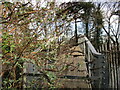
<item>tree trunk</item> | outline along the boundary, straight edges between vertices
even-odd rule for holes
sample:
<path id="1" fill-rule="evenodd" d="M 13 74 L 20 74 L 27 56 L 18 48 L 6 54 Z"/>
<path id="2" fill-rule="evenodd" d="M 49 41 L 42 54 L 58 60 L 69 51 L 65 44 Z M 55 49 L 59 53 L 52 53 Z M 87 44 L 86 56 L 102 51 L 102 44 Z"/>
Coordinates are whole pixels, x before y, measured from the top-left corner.
<path id="1" fill-rule="evenodd" d="M 89 38 L 88 31 L 88 22 L 87 20 L 85 24 L 86 32 L 86 37 Z"/>
<path id="2" fill-rule="evenodd" d="M 78 41 L 77 30 L 77 23 L 75 18 L 75 42 L 77 45 Z"/>

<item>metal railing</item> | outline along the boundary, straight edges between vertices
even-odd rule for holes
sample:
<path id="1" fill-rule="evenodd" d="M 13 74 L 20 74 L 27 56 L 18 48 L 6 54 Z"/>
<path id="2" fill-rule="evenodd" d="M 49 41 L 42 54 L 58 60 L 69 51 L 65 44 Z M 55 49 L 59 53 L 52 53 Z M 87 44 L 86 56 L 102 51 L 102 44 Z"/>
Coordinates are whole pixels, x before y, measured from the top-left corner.
<path id="1" fill-rule="evenodd" d="M 109 86 L 109 77 L 108 70 L 108 66 L 105 56 L 102 54 L 97 52 L 94 47 L 88 39 L 83 35 L 82 34 L 78 40 L 78 43 L 83 43 L 78 45 L 82 48 L 80 49 L 83 49 L 85 55 L 85 59 L 88 75 L 88 79 L 90 82 L 92 88 L 108 88 Z M 24 69 L 24 73 L 27 73 L 28 75 L 25 74 L 24 79 L 25 83 L 24 81 L 25 88 L 26 87 L 29 85 L 28 82 L 29 81 L 34 78 L 33 77 L 32 75 L 31 77 L 31 74 L 35 75 L 36 73 L 40 75 L 40 73 L 37 73 L 36 69 L 34 65 L 29 63 L 29 64 L 24 65 L 27 66 L 25 70 Z"/>
<path id="2" fill-rule="evenodd" d="M 120 88 L 120 65 L 119 60 L 120 62 L 120 55 L 119 57 L 120 53 L 120 45 L 119 43 L 119 47 L 117 43 L 109 43 L 109 44 L 106 42 L 102 44 L 98 47 L 100 48 L 99 51 L 104 54 L 107 60 L 109 68 L 109 87 L 112 88 L 116 88 L 116 89 Z"/>
<path id="3" fill-rule="evenodd" d="M 83 35 L 82 34 L 78 40 L 78 43 L 83 43 L 78 45 L 82 48 L 80 49 L 83 49 L 84 50 L 85 58 L 86 65 L 88 74 L 88 78 L 91 84 L 91 87 L 94 88 L 108 88 L 109 86 L 109 79 L 108 66 L 105 56 L 102 54 L 97 52 L 89 40 Z M 31 82 L 32 79 L 33 81 L 33 76 L 36 78 L 34 78 L 35 80 L 39 80 L 39 76 L 41 76 L 41 73 L 38 72 L 36 66 L 34 64 L 28 63 L 24 63 L 24 67 L 25 66 L 27 67 L 23 70 L 25 75 L 24 76 L 24 88 L 26 88 L 30 85 L 29 82 Z M 33 87 L 36 87 L 34 84 Z"/>
<path id="4" fill-rule="evenodd" d="M 83 45 L 81 48 L 83 48 L 83 46 L 84 46 L 84 49 L 83 49 L 85 54 L 85 59 L 88 75 L 88 77 L 91 84 L 92 88 L 108 88 L 109 86 L 109 79 L 108 70 L 108 66 L 105 56 L 102 54 L 97 52 L 94 47 L 91 43 L 87 38 L 87 37 L 83 35 L 82 34 L 78 40 L 78 43 L 81 43 L 82 42 L 82 44 L 80 44 L 80 46 Z"/>

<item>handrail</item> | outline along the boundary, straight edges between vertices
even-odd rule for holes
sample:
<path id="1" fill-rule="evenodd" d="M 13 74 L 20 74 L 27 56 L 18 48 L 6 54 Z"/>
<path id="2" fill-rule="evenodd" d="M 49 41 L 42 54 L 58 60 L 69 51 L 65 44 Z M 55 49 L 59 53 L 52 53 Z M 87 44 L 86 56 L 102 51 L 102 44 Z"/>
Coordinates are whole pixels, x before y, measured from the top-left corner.
<path id="1" fill-rule="evenodd" d="M 80 35 L 78 40 L 78 42 L 80 38 L 80 41 L 82 37 L 83 38 L 85 39 L 81 42 L 87 42 L 85 43 L 89 46 L 88 47 L 92 53 L 98 55 L 96 54 L 101 55 L 101 53 L 97 52 L 93 45 L 91 43 L 85 35 Z M 80 43 L 79 41 L 78 43 Z"/>
<path id="2" fill-rule="evenodd" d="M 84 49 L 85 57 L 86 65 L 88 73 L 89 79 L 91 83 L 92 88 L 107 88 L 109 86 L 108 73 L 108 67 L 105 57 L 104 59 L 104 55 L 96 51 L 96 50 L 92 44 L 89 40 L 85 35 L 80 35 L 78 41 L 78 43 L 81 43 L 81 41 L 84 45 Z"/>
<path id="3" fill-rule="evenodd" d="M 96 51 L 96 50 L 92 44 L 86 36 L 82 35 L 80 35 L 78 40 L 78 44 L 79 46 L 82 45 L 85 47 L 81 49 L 85 50 L 84 51 L 85 57 L 86 65 L 88 73 L 89 78 L 88 76 L 88 78 L 91 83 L 92 88 L 107 88 L 108 86 L 108 78 L 107 65 L 105 61 L 104 55 Z M 29 79 L 33 78 L 25 75 L 32 75 L 31 72 L 34 73 L 36 73 L 36 75 L 40 75 L 37 72 L 37 71 L 36 67 L 32 64 L 26 63 L 23 64 L 27 67 L 26 68 L 24 71 L 25 72 L 24 81 L 24 87 L 27 87 L 27 81 L 25 80 Z M 34 52 L 39 51 L 40 48 L 39 48 Z M 34 67 L 34 71 L 33 69 Z"/>
<path id="4" fill-rule="evenodd" d="M 88 39 L 87 37 L 84 37 L 85 40 L 87 45 L 88 45 L 89 50 L 90 49 L 92 53 L 97 55 L 101 55 L 101 53 L 97 52 L 93 45 L 91 43 Z"/>

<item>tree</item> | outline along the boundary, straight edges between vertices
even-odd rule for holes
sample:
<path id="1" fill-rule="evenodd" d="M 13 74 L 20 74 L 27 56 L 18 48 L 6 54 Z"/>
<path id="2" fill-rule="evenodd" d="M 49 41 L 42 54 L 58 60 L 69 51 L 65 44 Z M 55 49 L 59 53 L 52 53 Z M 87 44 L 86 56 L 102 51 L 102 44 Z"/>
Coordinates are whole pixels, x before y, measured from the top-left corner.
<path id="1" fill-rule="evenodd" d="M 119 59 L 120 61 L 119 52 L 119 44 L 118 37 L 119 39 L 119 35 L 118 31 L 119 33 L 118 27 L 119 29 L 119 16 L 117 16 L 118 15 L 119 15 L 118 11 L 119 13 L 120 2 L 106 2 L 108 3 L 104 3 L 105 9 L 103 17 L 104 15 L 104 25 L 102 25 L 103 30 L 106 32 L 108 38 L 107 39 L 107 50 L 109 53 L 114 52 L 114 53 L 116 56 L 116 58 L 113 57 L 111 60 L 108 55 L 108 59 L 109 58 L 111 62 L 108 63 L 110 68 L 112 68 L 112 64 L 114 68 L 113 70 L 110 70 L 110 73 L 114 73 L 114 78 L 112 77 L 112 75 L 110 79 L 112 83 L 111 86 L 114 87 L 118 88 L 119 84 L 119 72 L 118 74 L 119 70 L 118 72 L 119 62 L 120 64 Z M 113 85 L 113 84 L 114 83 L 116 83 L 116 84 Z M 116 16 L 118 17 L 116 19 Z M 114 80 L 114 82 L 113 81 L 113 78 Z M 116 15 L 114 14 L 118 14 Z M 115 53 L 116 52 L 118 53 Z"/>
<path id="2" fill-rule="evenodd" d="M 75 35 L 74 33 L 75 39 L 76 44 L 78 41 L 78 37 L 77 34 L 78 36 L 77 31 L 78 33 L 77 26 L 77 19 L 82 19 L 82 20 L 85 25 L 85 35 L 88 37 L 89 32 L 88 34 L 89 30 L 89 20 L 91 16 L 90 13 L 91 15 L 91 11 L 93 7 L 94 9 L 94 4 L 93 4 L 89 2 L 67 2 L 69 3 L 65 3 L 61 4 L 62 10 L 63 11 L 60 11 L 58 15 L 63 14 L 61 13 L 65 13 L 68 15 L 65 17 L 69 16 L 67 17 L 73 18 L 73 19 L 75 22 Z M 83 12 L 85 13 L 80 13 Z"/>
<path id="3" fill-rule="evenodd" d="M 64 43 L 62 43 L 62 45 L 57 43 L 58 38 L 59 38 L 64 31 L 65 31 L 64 28 L 66 28 L 66 23 L 68 22 L 61 23 L 62 19 L 60 17 L 59 20 L 56 16 L 56 13 L 59 9 L 57 5 L 53 2 L 46 2 L 44 6 L 42 7 L 41 8 L 41 3 L 37 3 L 36 6 L 33 5 L 29 2 L 25 4 L 18 2 L 14 3 L 8 2 L 3 2 L 2 5 L 3 5 L 2 14 L 2 21 L 0 22 L 3 26 L 2 33 L 3 33 L 2 38 L 2 49 L 3 53 L 2 60 L 3 69 L 1 75 L 2 73 L 3 81 L 3 88 L 22 88 L 23 84 L 23 78 L 24 74 L 23 69 L 25 68 L 23 64 L 26 63 L 30 63 L 35 64 L 36 67 L 40 69 L 37 70 L 42 74 L 42 77 L 39 79 L 42 80 L 42 83 L 37 83 L 39 82 L 33 80 L 31 83 L 34 82 L 39 84 L 35 87 L 38 88 L 51 87 L 56 86 L 57 88 L 57 82 L 55 76 L 56 72 L 61 73 L 62 70 L 63 72 L 63 68 L 58 68 L 58 66 L 61 60 L 57 58 L 57 53 L 59 45 L 63 46 L 64 48 Z M 62 62 L 61 67 L 65 67 L 65 66 L 64 62 L 63 64 Z"/>
<path id="4" fill-rule="evenodd" d="M 100 46 L 102 42 L 101 38 L 102 40 L 101 33 L 102 35 L 102 30 L 103 20 L 102 11 L 100 10 L 101 8 L 101 3 L 97 3 L 97 6 L 94 8 L 93 13 L 93 28 L 94 26 L 93 30 L 95 28 L 93 35 L 93 39 L 94 37 L 93 42 L 93 43 L 96 49 L 99 50 L 99 46 Z"/>
<path id="5" fill-rule="evenodd" d="M 119 35 L 118 35 L 118 30 L 115 29 L 115 27 L 113 25 L 116 20 L 114 20 L 114 22 L 111 22 L 112 17 L 113 17 L 114 13 L 119 9 L 119 2 L 110 3 L 109 1 L 108 3 L 103 3 L 103 4 L 106 4 L 104 5 L 106 7 L 107 10 L 104 11 L 104 15 L 105 17 L 104 17 L 105 25 L 104 26 L 102 26 L 104 30 L 107 34 L 108 35 L 108 49 L 109 49 L 109 44 L 111 40 L 113 43 L 118 42 L 114 39 L 114 37 L 116 38 L 117 35 L 117 39 Z M 111 33 L 114 37 L 111 37 Z M 117 24 L 118 26 L 117 27 L 119 26 L 119 23 Z M 107 28 L 104 27 L 107 27 Z M 106 23 L 108 23 L 106 24 Z M 107 29 L 108 28 L 108 30 Z M 117 31 L 117 32 L 116 31 Z"/>

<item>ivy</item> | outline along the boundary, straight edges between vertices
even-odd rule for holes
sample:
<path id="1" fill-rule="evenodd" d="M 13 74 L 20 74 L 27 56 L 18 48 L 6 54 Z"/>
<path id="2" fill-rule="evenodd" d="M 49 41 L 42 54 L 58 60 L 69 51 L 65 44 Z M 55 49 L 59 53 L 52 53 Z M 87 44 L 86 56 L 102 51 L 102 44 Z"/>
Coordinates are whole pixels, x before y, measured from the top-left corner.
<path id="1" fill-rule="evenodd" d="M 1 23 L 3 24 L 2 37 L 2 43 L 1 45 L 2 49 L 2 53 L 0 56 L 4 58 L 2 58 L 2 63 L 5 68 L 5 70 L 3 70 L 3 88 L 7 89 L 12 88 L 20 88 L 24 85 L 22 85 L 24 75 L 23 72 L 26 67 L 23 63 L 29 63 L 34 64 L 39 73 L 40 73 L 44 76 L 39 77 L 40 81 L 35 79 L 34 77 L 33 81 L 28 82 L 33 86 L 30 86 L 30 88 L 35 87 L 35 85 L 39 86 L 42 88 L 46 87 L 50 88 L 54 88 L 57 87 L 57 77 L 55 73 L 56 72 L 62 73 L 57 69 L 57 65 L 60 61 L 61 60 L 57 57 L 58 55 L 58 49 L 59 45 L 57 41 L 60 35 L 62 34 L 60 30 L 61 30 L 67 26 L 63 24 L 58 28 L 57 24 L 54 23 L 61 23 L 62 17 L 59 21 L 56 17 L 56 11 L 60 10 L 57 8 L 53 2 L 51 6 L 50 2 L 48 2 L 48 6 L 47 6 L 43 8 L 39 6 L 34 7 L 30 2 L 26 4 L 23 4 L 19 2 L 13 3 L 6 2 L 2 4 L 4 5 L 3 11 L 4 11 L 3 15 L 3 19 Z M 67 17 L 64 14 L 63 18 Z M 54 39 L 53 35 L 54 36 L 56 37 Z M 64 46 L 64 44 L 61 45 Z"/>

